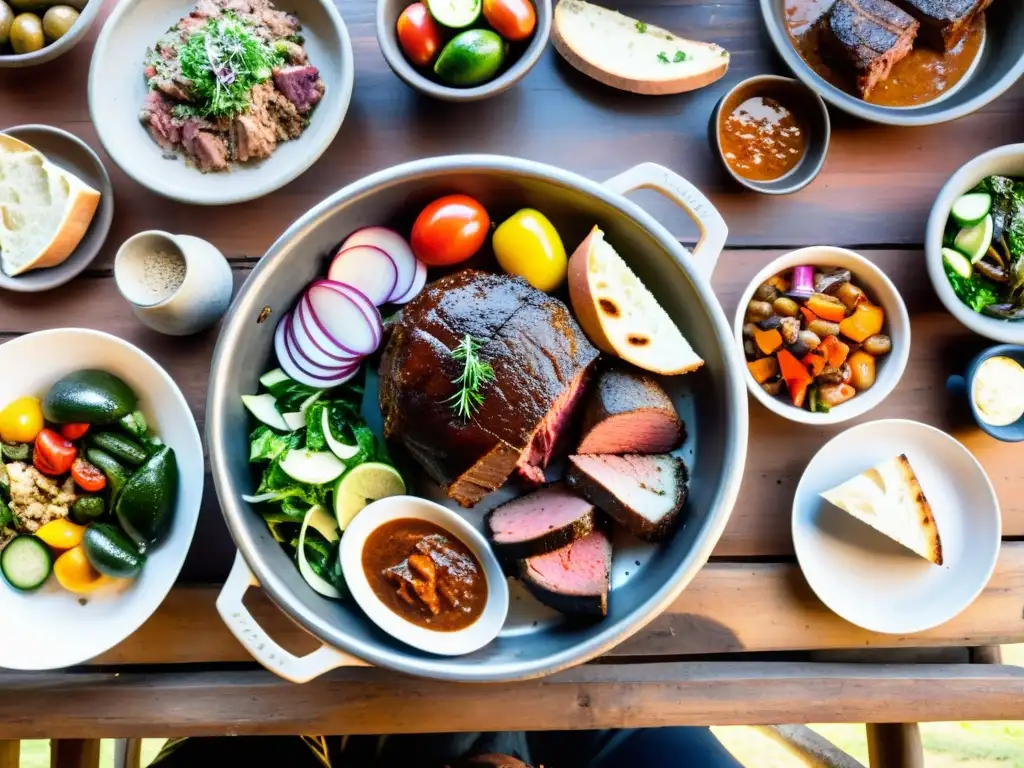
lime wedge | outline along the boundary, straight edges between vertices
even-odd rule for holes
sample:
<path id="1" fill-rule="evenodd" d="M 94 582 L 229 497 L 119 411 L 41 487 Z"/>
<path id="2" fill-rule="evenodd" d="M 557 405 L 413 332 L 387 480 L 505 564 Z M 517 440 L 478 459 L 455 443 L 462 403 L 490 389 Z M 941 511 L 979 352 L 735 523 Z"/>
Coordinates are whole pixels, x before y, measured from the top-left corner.
<path id="1" fill-rule="evenodd" d="M 406 490 L 404 480 L 394 467 L 380 462 L 367 462 L 357 466 L 340 478 L 335 488 L 334 497 L 335 514 L 339 528 L 344 531 L 355 516 L 372 502 L 382 498 L 404 494 Z"/>

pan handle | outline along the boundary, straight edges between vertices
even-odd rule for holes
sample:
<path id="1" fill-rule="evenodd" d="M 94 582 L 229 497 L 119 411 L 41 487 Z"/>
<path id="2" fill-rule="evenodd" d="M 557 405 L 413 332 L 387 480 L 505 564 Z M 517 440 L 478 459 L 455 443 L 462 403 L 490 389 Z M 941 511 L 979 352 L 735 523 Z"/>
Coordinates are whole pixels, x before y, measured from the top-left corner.
<path id="1" fill-rule="evenodd" d="M 687 180 L 662 165 L 647 162 L 636 166 L 604 182 L 604 186 L 616 193 L 624 196 L 639 189 L 652 189 L 680 206 L 700 228 L 701 237 L 692 253 L 694 265 L 699 274 L 709 281 L 727 240 L 728 230 L 725 220 L 705 195 Z"/>
<path id="2" fill-rule="evenodd" d="M 341 666 L 368 666 L 365 662 L 327 645 L 323 645 L 315 651 L 303 657 L 295 656 L 276 643 L 256 621 L 243 603 L 243 598 L 248 588 L 259 585 L 240 553 L 236 557 L 230 573 L 216 601 L 217 610 L 230 631 L 249 653 L 268 670 L 287 680 L 297 683 L 307 682 Z"/>

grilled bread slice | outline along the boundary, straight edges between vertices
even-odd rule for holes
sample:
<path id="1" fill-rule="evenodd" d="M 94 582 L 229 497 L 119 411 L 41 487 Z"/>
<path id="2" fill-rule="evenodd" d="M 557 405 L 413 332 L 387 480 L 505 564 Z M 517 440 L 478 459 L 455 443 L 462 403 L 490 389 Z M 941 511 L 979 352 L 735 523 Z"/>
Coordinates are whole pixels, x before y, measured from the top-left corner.
<path id="1" fill-rule="evenodd" d="M 904 453 L 868 470 L 836 487 L 821 494 L 826 500 L 936 565 L 943 565 L 942 544 L 932 509 L 923 492 L 915 472 Z"/>

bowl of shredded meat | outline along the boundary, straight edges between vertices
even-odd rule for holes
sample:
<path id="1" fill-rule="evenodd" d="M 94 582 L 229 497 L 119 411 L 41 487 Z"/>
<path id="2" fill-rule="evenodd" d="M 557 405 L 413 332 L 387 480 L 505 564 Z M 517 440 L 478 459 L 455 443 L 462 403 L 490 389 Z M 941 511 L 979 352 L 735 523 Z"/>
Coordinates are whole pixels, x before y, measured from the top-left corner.
<path id="1" fill-rule="evenodd" d="M 120 0 L 97 41 L 89 78 L 89 101 L 92 118 L 106 151 L 129 176 L 159 194 L 185 202 L 212 205 L 237 203 L 267 195 L 302 174 L 327 150 L 339 130 L 350 102 L 354 69 L 351 43 L 342 18 L 330 0 L 199 0 L 193 6 L 182 0 Z"/>

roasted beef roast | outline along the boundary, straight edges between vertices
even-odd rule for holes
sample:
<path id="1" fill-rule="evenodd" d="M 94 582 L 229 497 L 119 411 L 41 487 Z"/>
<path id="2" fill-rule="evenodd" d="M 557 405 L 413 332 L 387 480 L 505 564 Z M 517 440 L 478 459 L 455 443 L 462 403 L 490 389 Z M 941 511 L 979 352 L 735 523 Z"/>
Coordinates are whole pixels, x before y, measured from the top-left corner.
<path id="1" fill-rule="evenodd" d="M 549 553 L 589 534 L 596 527 L 594 506 L 561 484 L 554 484 L 510 501 L 489 513 L 486 520 L 487 533 L 497 553 L 505 559 L 519 559 Z"/>
<path id="2" fill-rule="evenodd" d="M 538 600 L 562 613 L 607 616 L 612 558 L 612 545 L 607 532 L 601 528 L 597 528 L 588 535 L 552 552 L 520 561 L 520 575 L 525 585 Z"/>
<path id="3" fill-rule="evenodd" d="M 667 453 L 679 447 L 683 440 L 683 426 L 669 397 L 655 379 L 632 370 L 612 369 L 601 374 L 587 399 L 584 412 L 581 438 L 576 452 L 582 454 Z"/>
<path id="4" fill-rule="evenodd" d="M 888 78 L 893 66 L 910 53 L 920 25 L 918 21 L 888 0 L 837 0 L 830 10 L 825 20 L 825 38 L 829 55 L 856 77 L 858 89 L 863 98 L 867 98 L 877 83 Z"/>
<path id="5" fill-rule="evenodd" d="M 973 20 L 987 9 L 993 0 L 894 0 L 900 6 L 921 23 L 920 38 L 933 48 L 947 51 L 955 47 L 967 33 Z"/>

